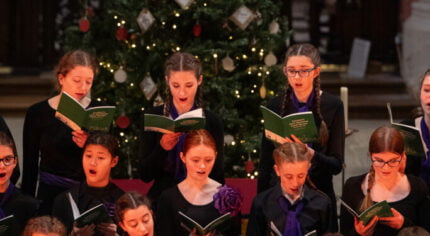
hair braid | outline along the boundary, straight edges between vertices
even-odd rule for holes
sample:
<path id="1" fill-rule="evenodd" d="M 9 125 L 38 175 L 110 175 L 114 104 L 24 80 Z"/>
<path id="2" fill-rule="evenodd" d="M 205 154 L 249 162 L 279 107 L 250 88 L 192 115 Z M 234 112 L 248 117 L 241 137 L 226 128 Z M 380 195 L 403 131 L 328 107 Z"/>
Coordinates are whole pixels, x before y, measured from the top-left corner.
<path id="1" fill-rule="evenodd" d="M 291 92 L 291 88 L 288 83 L 287 81 L 286 87 L 283 98 L 282 97 L 281 109 L 281 113 L 280 111 L 281 116 L 285 116 L 285 115 L 290 98 Z"/>
<path id="2" fill-rule="evenodd" d="M 167 85 L 165 94 L 166 98 L 164 102 L 164 104 L 163 115 L 168 116 L 170 115 L 170 111 L 172 96 L 169 89 L 169 85 Z"/>
<path id="3" fill-rule="evenodd" d="M 373 201 L 371 197 L 371 190 L 374 184 L 375 180 L 375 172 L 373 166 L 372 166 L 369 172 L 368 179 L 367 193 L 365 197 L 364 197 L 360 206 L 360 210 L 361 212 L 373 205 Z"/>
<path id="4" fill-rule="evenodd" d="M 318 75 L 314 80 L 314 92 L 315 90 L 314 102 L 316 110 L 316 112 L 320 119 L 321 120 L 319 132 L 319 143 L 323 146 L 325 146 L 327 144 L 328 140 L 328 131 L 327 126 L 325 122 L 321 113 L 320 106 L 321 102 L 320 89 L 320 76 Z"/>

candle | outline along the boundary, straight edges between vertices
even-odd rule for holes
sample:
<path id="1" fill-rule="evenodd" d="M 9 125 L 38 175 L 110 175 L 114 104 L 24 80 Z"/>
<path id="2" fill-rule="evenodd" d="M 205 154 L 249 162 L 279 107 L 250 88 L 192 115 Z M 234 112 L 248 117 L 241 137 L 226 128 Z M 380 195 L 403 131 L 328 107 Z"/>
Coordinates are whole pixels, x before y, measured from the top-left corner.
<path id="1" fill-rule="evenodd" d="M 348 130 L 348 87 L 346 87 L 342 86 L 340 89 L 341 100 L 342 100 L 344 108 L 344 112 L 345 126 L 345 130 Z"/>

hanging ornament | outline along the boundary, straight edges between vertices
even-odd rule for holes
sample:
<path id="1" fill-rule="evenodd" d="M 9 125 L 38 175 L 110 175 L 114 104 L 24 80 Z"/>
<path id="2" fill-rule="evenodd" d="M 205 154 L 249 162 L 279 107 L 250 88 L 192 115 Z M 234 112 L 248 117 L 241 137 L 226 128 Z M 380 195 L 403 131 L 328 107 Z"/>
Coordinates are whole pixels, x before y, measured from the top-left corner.
<path id="1" fill-rule="evenodd" d="M 198 22 L 195 26 L 194 24 L 193 30 L 193 34 L 195 37 L 199 37 L 201 35 L 202 27 Z"/>
<path id="2" fill-rule="evenodd" d="M 265 99 L 266 95 L 266 88 L 264 82 L 263 82 L 262 86 L 261 86 L 259 91 L 260 95 L 261 98 L 264 99 Z"/>
<path id="3" fill-rule="evenodd" d="M 147 100 L 150 100 L 157 90 L 157 87 L 152 78 L 150 75 L 151 74 L 147 74 L 140 84 L 140 87 Z"/>
<path id="4" fill-rule="evenodd" d="M 234 137 L 232 135 L 228 134 L 224 136 L 224 144 L 227 145 L 232 145 L 230 144 L 234 141 Z"/>
<path id="5" fill-rule="evenodd" d="M 175 0 L 181 7 L 182 9 L 186 9 L 195 1 L 193 0 Z"/>
<path id="6" fill-rule="evenodd" d="M 117 30 L 116 32 L 116 36 L 117 40 L 126 40 L 128 35 L 128 33 L 124 26 L 120 26 Z"/>
<path id="7" fill-rule="evenodd" d="M 250 157 L 249 157 L 247 161 L 245 161 L 245 169 L 246 173 L 251 173 L 255 168 L 255 167 L 254 163 Z"/>
<path id="8" fill-rule="evenodd" d="M 270 23 L 269 28 L 269 33 L 272 34 L 277 34 L 279 32 L 280 28 L 279 23 L 275 20 L 274 20 Z"/>
<path id="9" fill-rule="evenodd" d="M 129 117 L 125 115 L 123 115 L 119 116 L 116 120 L 116 124 L 119 128 L 126 129 L 130 124 L 130 119 Z"/>
<path id="10" fill-rule="evenodd" d="M 261 25 L 263 22 L 262 14 L 257 10 L 256 13 L 256 21 L 257 25 Z"/>
<path id="11" fill-rule="evenodd" d="M 147 8 L 143 8 L 139 14 L 139 15 L 136 20 L 143 34 L 144 33 L 150 28 L 150 26 L 154 23 L 155 19 L 152 14 Z"/>
<path id="12" fill-rule="evenodd" d="M 125 82 L 127 78 L 127 74 L 123 69 L 121 66 L 119 69 L 115 71 L 114 76 L 114 80 L 118 83 L 123 83 Z"/>
<path id="13" fill-rule="evenodd" d="M 229 72 L 232 72 L 235 68 L 234 63 L 231 57 L 227 56 L 226 57 L 222 59 L 222 63 L 223 69 Z"/>
<path id="14" fill-rule="evenodd" d="M 164 104 L 164 102 L 161 96 L 160 95 L 159 93 L 155 99 L 154 98 L 153 106 L 156 107 L 154 106 L 159 106 Z"/>
<path id="15" fill-rule="evenodd" d="M 90 27 L 90 23 L 86 16 L 82 18 L 79 22 L 79 28 L 82 32 L 86 32 L 88 31 Z"/>
<path id="16" fill-rule="evenodd" d="M 271 52 L 265 56 L 264 61 L 267 66 L 269 66 L 276 65 L 277 61 L 277 59 L 275 55 L 274 56 L 273 52 Z"/>
<path id="17" fill-rule="evenodd" d="M 229 18 L 232 21 L 237 25 L 240 29 L 245 30 L 248 26 L 254 19 L 256 17 L 255 13 L 245 6 L 243 5 L 235 11 Z"/>

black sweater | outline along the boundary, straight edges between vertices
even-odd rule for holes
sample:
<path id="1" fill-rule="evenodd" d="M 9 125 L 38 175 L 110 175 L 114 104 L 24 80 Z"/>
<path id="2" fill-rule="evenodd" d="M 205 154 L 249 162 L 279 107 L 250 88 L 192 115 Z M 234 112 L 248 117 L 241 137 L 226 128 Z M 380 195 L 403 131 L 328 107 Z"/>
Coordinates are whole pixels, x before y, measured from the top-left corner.
<path id="1" fill-rule="evenodd" d="M 404 218 L 404 224 L 402 228 L 404 227 L 417 225 L 423 227 L 427 230 L 430 230 L 430 201 L 428 195 L 428 190 L 425 183 L 419 178 L 412 175 L 407 175 L 411 189 L 409 195 L 405 197 L 405 198 L 395 202 L 389 202 L 390 206 L 402 214 Z M 353 208 L 357 212 L 359 212 L 359 208 L 364 196 L 361 185 L 365 178 L 366 174 L 349 178 L 344 185 L 342 197 L 343 201 Z M 345 236 L 352 235 L 358 235 L 355 230 L 353 216 L 343 207 L 341 207 L 340 222 L 340 230 Z M 382 224 L 377 224 L 373 235 L 387 236 L 392 235 L 397 235 L 398 231 Z"/>
<path id="2" fill-rule="evenodd" d="M 141 164 L 141 179 L 146 182 L 154 181 L 153 185 L 147 194 L 154 202 L 156 200 L 163 190 L 172 187 L 177 184 L 174 177 L 175 174 L 173 170 L 167 167 L 167 160 L 168 152 L 161 147 L 160 141 L 163 134 L 158 132 L 148 131 L 144 131 L 143 118 L 142 114 L 142 119 L 140 137 L 139 157 Z M 209 177 L 222 184 L 224 183 L 224 175 L 223 152 L 224 138 L 222 122 L 214 114 L 207 110 L 204 110 L 206 120 L 205 127 L 213 137 L 216 143 L 217 155 L 213 169 L 209 176 Z M 148 113 L 162 115 L 164 106 L 158 106 L 149 111 Z"/>
<path id="3" fill-rule="evenodd" d="M 82 166 L 82 149 L 75 144 L 72 139 L 72 129 L 55 117 L 55 111 L 49 104 L 47 99 L 31 106 L 27 111 L 24 123 L 23 138 L 23 164 L 22 191 L 32 196 L 35 196 L 36 184 L 39 175 L 39 171 L 44 171 L 56 175 L 79 181 L 83 181 L 84 177 Z M 91 107 L 99 104 L 97 102 L 92 101 L 88 107 Z M 40 157 L 40 165 L 38 163 Z"/>
<path id="4" fill-rule="evenodd" d="M 191 234 L 183 227 L 181 225 L 178 212 L 180 211 L 199 223 L 203 227 L 205 226 L 213 220 L 223 215 L 216 209 L 213 201 L 205 205 L 193 205 L 186 200 L 180 191 L 177 185 L 163 191 L 158 200 L 158 205 L 156 213 L 156 230 L 155 232 L 157 236 L 169 236 L 173 235 L 178 236 L 187 236 Z M 230 221 L 223 224 L 225 231 L 223 231 L 221 235 L 230 236 L 235 236 L 240 235 L 240 215 L 236 215 L 230 219 Z"/>
<path id="5" fill-rule="evenodd" d="M 315 154 L 312 160 L 312 165 L 309 174 L 311 179 L 318 189 L 322 191 L 334 199 L 334 193 L 332 180 L 332 176 L 340 173 L 343 167 L 344 157 L 345 134 L 343 105 L 339 98 L 330 94 L 323 92 L 321 96 L 321 101 L 320 110 L 329 132 L 329 137 L 326 147 L 322 147 L 316 143 L 312 144 Z M 274 144 L 263 135 L 261 149 L 258 184 L 258 192 L 264 191 L 277 183 L 278 179 L 273 170 L 274 161 L 273 156 Z M 270 101 L 267 107 L 280 115 L 283 94 Z M 297 112 L 296 108 L 289 102 L 285 115 L 291 114 Z M 314 116 L 316 123 L 319 129 L 321 121 L 315 111 Z"/>
<path id="6" fill-rule="evenodd" d="M 64 192 L 57 196 L 54 202 L 52 213 L 52 215 L 56 217 L 62 221 L 68 230 L 69 233 L 72 229 L 73 223 L 74 222 L 73 213 L 68 196 L 69 191 L 70 192 L 78 208 L 80 213 L 82 213 L 91 208 L 101 203 L 105 205 L 109 214 L 112 218 L 112 222 L 114 222 L 113 215 L 114 217 L 114 208 L 116 200 L 124 194 L 124 191 L 120 189 L 114 183 L 110 183 L 105 187 L 97 188 L 88 186 L 85 181 L 78 186 L 74 187 L 68 191 Z"/>
<path id="7" fill-rule="evenodd" d="M 2 208 L 5 214 L 5 216 L 14 215 L 20 231 L 22 231 L 26 224 L 29 219 L 36 216 L 37 211 L 39 204 L 37 200 L 29 196 L 23 194 L 15 187 L 12 194 L 4 204 Z M 0 200 L 1 202 L 6 193 L 0 193 Z"/>

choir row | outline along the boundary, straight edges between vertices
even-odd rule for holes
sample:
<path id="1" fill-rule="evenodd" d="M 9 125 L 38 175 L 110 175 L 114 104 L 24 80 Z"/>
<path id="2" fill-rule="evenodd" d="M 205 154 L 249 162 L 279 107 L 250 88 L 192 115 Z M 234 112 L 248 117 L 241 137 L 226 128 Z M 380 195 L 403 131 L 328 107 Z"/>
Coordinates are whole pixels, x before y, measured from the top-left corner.
<path id="1" fill-rule="evenodd" d="M 285 90 L 281 95 L 269 101 L 267 107 L 282 116 L 303 111 L 312 111 L 318 128 L 319 141 L 305 144 L 293 136 L 285 139 L 286 144 L 278 145 L 262 136 L 259 167 L 258 190 L 259 194 L 255 197 L 249 219 L 247 235 L 265 235 L 276 227 L 284 235 L 302 235 L 316 230 L 318 235 L 338 231 L 338 219 L 332 177 L 341 172 L 344 162 L 345 131 L 343 105 L 338 98 L 320 89 L 320 57 L 317 49 L 309 44 L 298 44 L 290 47 L 286 53 L 285 64 L 282 68 L 287 79 Z M 224 185 L 223 142 L 223 124 L 216 114 L 204 108 L 201 90 L 203 79 L 201 62 L 189 53 L 174 53 L 165 63 L 165 79 L 169 92 L 164 104 L 145 112 L 175 118 L 184 113 L 199 108 L 203 108 L 206 122 L 204 130 L 182 133 L 166 134 L 144 130 L 143 123 L 139 140 L 139 154 L 141 178 L 146 182 L 155 181 L 148 193 L 156 216 L 155 232 L 159 235 L 189 235 L 179 223 L 179 210 L 203 225 L 226 212 L 231 212 L 230 226 L 225 235 L 238 235 L 240 231 L 239 196 L 234 189 Z M 103 203 L 113 216 L 116 200 L 123 192 L 107 180 L 111 169 L 118 161 L 115 145 L 103 145 L 106 135 L 90 134 L 83 130 L 73 131 L 54 116 L 60 99 L 58 95 L 29 107 L 24 121 L 22 192 L 40 200 L 37 214 L 53 214 L 65 222 L 68 229 L 74 233 L 91 231 L 112 232 L 115 224 L 100 224 L 96 227 L 72 227 L 73 215 L 69 214 L 70 200 L 74 199 L 80 211 L 84 211 L 98 203 Z M 369 173 L 349 179 L 344 186 L 343 200 L 355 210 L 359 212 L 376 202 L 386 200 L 392 208 L 392 217 L 375 217 L 366 225 L 350 215 L 342 208 L 340 220 L 341 232 L 348 235 L 394 235 L 402 228 L 415 225 L 430 229 L 426 220 L 430 171 L 427 157 L 406 157 L 403 148 L 403 140 L 393 128 L 383 127 L 376 130 L 371 138 L 369 148 L 372 164 Z M 78 50 L 64 54 L 55 71 L 61 91 L 66 92 L 86 107 L 97 106 L 101 104 L 87 97 L 94 80 L 97 64 L 91 54 Z M 425 114 L 414 121 L 421 129 L 426 150 L 430 142 L 427 125 L 430 121 L 430 71 L 423 76 L 421 96 L 423 110 Z M 3 166 L 7 166 L 4 157 Z"/>

